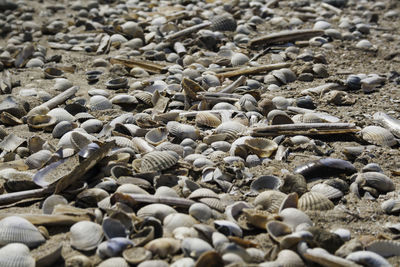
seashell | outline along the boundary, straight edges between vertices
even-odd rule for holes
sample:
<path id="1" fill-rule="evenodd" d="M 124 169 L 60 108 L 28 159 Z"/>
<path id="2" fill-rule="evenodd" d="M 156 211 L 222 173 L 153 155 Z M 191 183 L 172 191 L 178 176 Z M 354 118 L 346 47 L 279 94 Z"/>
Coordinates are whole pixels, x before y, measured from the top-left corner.
<path id="1" fill-rule="evenodd" d="M 366 165 L 362 168 L 361 172 L 378 172 L 383 173 L 383 171 L 379 164 L 375 163 L 370 163 Z"/>
<path id="2" fill-rule="evenodd" d="M 129 235 L 129 231 L 118 219 L 114 219 L 109 217 L 104 219 L 102 223 L 102 227 L 105 237 L 109 240 L 120 237 L 123 238 L 127 237 Z"/>
<path id="3" fill-rule="evenodd" d="M 189 266 L 195 266 L 195 262 L 192 258 L 186 257 L 179 259 L 170 265 L 172 267 Z"/>
<path id="4" fill-rule="evenodd" d="M 254 180 L 253 181 L 250 185 L 250 189 L 255 192 L 260 192 L 266 190 L 278 190 L 278 188 L 282 185 L 282 181 L 277 177 L 272 175 L 262 175 L 264 176 L 260 176 Z"/>
<path id="5" fill-rule="evenodd" d="M 212 211 L 209 206 L 206 205 L 202 203 L 194 203 L 196 204 L 192 204 L 189 209 L 189 215 L 200 221 L 205 221 L 209 220 L 212 216 Z"/>
<path id="6" fill-rule="evenodd" d="M 14 126 L 18 125 L 23 124 L 23 121 L 20 119 L 16 117 L 5 111 L 3 111 L 0 115 L 0 121 L 5 125 Z"/>
<path id="7" fill-rule="evenodd" d="M 388 214 L 396 214 L 400 212 L 400 199 L 390 199 L 385 201 L 381 204 L 381 208 Z"/>
<path id="8" fill-rule="evenodd" d="M 276 107 L 277 109 L 282 110 L 286 110 L 288 108 L 289 104 L 289 100 L 283 97 L 279 96 L 272 98 L 272 101 Z"/>
<path id="9" fill-rule="evenodd" d="M 50 127 L 56 124 L 57 120 L 55 117 L 48 115 L 33 115 L 28 117 L 27 122 L 28 126 L 35 129 L 42 129 L 48 127 Z"/>
<path id="10" fill-rule="evenodd" d="M 216 210 L 222 212 L 225 210 L 225 206 L 223 204 L 219 199 L 215 198 L 201 198 L 199 201 L 204 204 L 205 204 L 211 208 Z"/>
<path id="11" fill-rule="evenodd" d="M 130 105 L 137 104 L 138 102 L 136 97 L 134 96 L 129 95 L 125 94 L 120 94 L 116 95 L 110 100 L 112 104 L 121 105 Z"/>
<path id="12" fill-rule="evenodd" d="M 79 207 L 97 207 L 97 203 L 105 198 L 109 196 L 109 195 L 105 190 L 98 188 L 90 188 L 83 191 L 76 196 L 76 203 L 75 205 Z"/>
<path id="13" fill-rule="evenodd" d="M 169 133 L 183 140 L 183 139 L 188 138 L 195 140 L 197 140 L 198 139 L 200 134 L 199 130 L 192 126 L 187 124 L 183 124 L 178 122 L 173 121 L 169 121 L 171 122 L 168 122 L 166 127 Z"/>
<path id="14" fill-rule="evenodd" d="M 105 84 L 108 90 L 109 89 L 113 89 L 115 90 L 125 88 L 128 86 L 128 79 L 123 77 L 119 77 L 121 78 L 118 78 L 110 80 L 107 82 Z"/>
<path id="15" fill-rule="evenodd" d="M 265 210 L 269 212 L 274 213 L 278 212 L 280 206 L 282 202 L 286 196 L 287 195 L 279 191 L 273 190 L 269 190 L 261 193 L 254 199 L 254 204 L 255 206 L 259 206 L 259 205 Z"/>
<path id="16" fill-rule="evenodd" d="M 119 257 L 112 257 L 100 263 L 97 267 L 129 267 L 128 263 L 123 259 L 125 258 Z"/>
<path id="17" fill-rule="evenodd" d="M 6 245 L 10 243 L 21 243 L 26 245 L 31 248 L 36 247 L 41 244 L 45 242 L 45 239 L 36 227 L 31 223 L 27 220 L 23 218 L 15 216 L 8 216 L 1 220 L 0 221 L 0 245 Z"/>
<path id="18" fill-rule="evenodd" d="M 344 195 L 342 191 L 334 187 L 327 184 L 321 183 L 313 186 L 310 191 L 313 192 L 315 192 L 323 195 L 329 199 L 332 200 L 336 199 L 340 199 Z"/>
<path id="19" fill-rule="evenodd" d="M 287 115 L 285 111 L 281 110 L 272 110 L 268 113 L 267 118 L 268 122 L 272 125 L 288 124 L 292 124 L 294 123 L 292 119 Z"/>
<path id="20" fill-rule="evenodd" d="M 282 237 L 286 235 L 288 235 L 292 233 L 292 231 L 291 227 L 284 223 L 277 221 L 270 221 L 272 222 L 268 222 L 266 226 L 266 230 L 267 230 L 269 235 L 272 239 L 278 243 L 279 243 L 282 241 Z"/>
<path id="21" fill-rule="evenodd" d="M 70 141 L 72 145 L 75 150 L 82 150 L 94 141 L 94 138 L 91 136 L 87 134 L 82 133 L 77 131 L 72 131 L 70 135 Z"/>
<path id="22" fill-rule="evenodd" d="M 215 267 L 222 266 L 225 264 L 220 254 L 212 250 L 211 250 L 199 255 L 201 256 L 197 259 L 196 266 L 199 267 Z"/>
<path id="23" fill-rule="evenodd" d="M 389 130 L 392 134 L 398 138 L 400 137 L 400 120 L 394 118 L 382 112 L 377 112 L 373 115 L 373 119 L 379 124 L 383 127 Z"/>
<path id="24" fill-rule="evenodd" d="M 73 130 L 73 129 L 77 127 L 77 124 L 72 122 L 64 121 L 60 121 L 62 122 L 57 123 L 53 129 L 52 134 L 53 137 L 56 138 L 60 138 L 66 133 Z"/>
<path id="25" fill-rule="evenodd" d="M 288 249 L 284 249 L 279 252 L 277 257 L 275 261 L 277 263 L 280 265 L 294 267 L 298 267 L 305 266 L 304 262 L 303 261 L 299 255 L 293 251 Z"/>
<path id="26" fill-rule="evenodd" d="M 47 197 L 43 203 L 42 208 L 43 214 L 52 214 L 53 211 L 55 206 L 59 204 L 63 204 L 67 205 L 68 203 L 68 202 L 63 196 L 59 195 L 52 195 L 48 197 Z"/>
<path id="27" fill-rule="evenodd" d="M 69 112 L 62 108 L 55 108 L 51 110 L 46 114 L 48 115 L 56 118 L 57 119 L 56 123 L 58 123 L 62 121 L 67 121 L 71 122 L 75 120 L 75 117 L 69 113 Z"/>
<path id="28" fill-rule="evenodd" d="M 134 248 L 129 248 L 125 250 L 124 250 L 122 254 L 125 260 L 129 263 L 135 265 L 140 263 L 151 259 L 152 253 L 148 250 L 142 247 L 132 247 Z"/>
<path id="29" fill-rule="evenodd" d="M 234 53 L 232 57 L 231 58 L 231 63 L 233 67 L 241 66 L 242 65 L 246 64 L 250 60 L 248 56 L 242 53 Z"/>
<path id="30" fill-rule="evenodd" d="M 204 127 L 216 128 L 217 127 L 221 124 L 221 120 L 215 115 L 209 112 L 199 112 L 196 116 L 195 122 L 197 126 Z"/>
<path id="31" fill-rule="evenodd" d="M 391 132 L 388 130 L 379 126 L 367 126 L 360 132 L 363 139 L 368 142 L 376 145 L 387 146 L 393 146 L 397 144 L 398 143 Z"/>
<path id="32" fill-rule="evenodd" d="M 72 82 L 67 79 L 63 78 L 56 78 L 55 80 L 54 89 L 58 91 L 64 91 L 72 87 L 73 86 Z"/>
<path id="33" fill-rule="evenodd" d="M 322 248 L 316 248 L 312 249 L 306 248 L 306 251 L 300 254 L 307 260 L 321 264 L 325 266 L 350 266 L 354 265 L 352 261 L 330 254 L 329 252 Z"/>
<path id="34" fill-rule="evenodd" d="M 97 119 L 89 119 L 85 121 L 79 126 L 82 128 L 88 133 L 96 133 L 100 132 L 103 126 L 103 122 Z"/>
<path id="35" fill-rule="evenodd" d="M 148 250 L 154 254 L 160 256 L 158 257 L 164 258 L 168 256 L 168 255 L 172 255 L 178 252 L 180 248 L 181 244 L 182 243 L 178 240 L 171 238 L 160 238 L 153 240 L 148 243 L 143 247 Z"/>
<path id="36" fill-rule="evenodd" d="M 109 101 L 106 97 L 99 95 L 94 95 L 96 96 L 92 96 L 89 101 L 89 105 L 91 110 L 103 110 L 110 109 L 112 108 L 112 104 L 110 100 Z"/>
<path id="37" fill-rule="evenodd" d="M 212 109 L 213 110 L 228 110 L 232 111 L 230 110 L 236 111 L 238 110 L 237 107 L 229 103 L 224 102 L 220 102 L 216 104 L 215 104 Z"/>
<path id="38" fill-rule="evenodd" d="M 35 267 L 36 265 L 35 260 L 30 254 L 29 248 L 26 245 L 18 243 L 14 243 L 6 245 L 0 249 L 0 266 L 7 267 L 15 267 L 19 266 L 24 267 Z"/>
<path id="39" fill-rule="evenodd" d="M 252 138 L 244 141 L 244 143 L 247 147 L 249 151 L 255 154 L 260 157 L 267 157 L 271 156 L 272 153 L 277 150 L 278 146 L 274 141 L 264 138 Z"/>
<path id="40" fill-rule="evenodd" d="M 167 205 L 159 203 L 154 203 L 156 204 L 150 204 L 143 207 L 136 212 L 137 216 L 141 218 L 152 217 L 156 218 L 162 221 L 169 215 L 175 213 L 177 213 L 177 211 L 171 207 Z"/>
<path id="41" fill-rule="evenodd" d="M 306 214 L 302 211 L 298 209 L 292 208 L 285 208 L 279 212 L 279 216 L 281 219 L 283 223 L 285 223 L 294 229 L 299 225 L 303 224 L 312 226 L 313 224 L 308 215 Z"/>
<path id="42" fill-rule="evenodd" d="M 324 122 L 336 123 L 340 121 L 340 119 L 336 117 L 325 113 L 312 112 L 308 112 L 303 115 L 303 122 L 306 123 L 326 123 Z"/>
<path id="43" fill-rule="evenodd" d="M 384 174 L 377 172 L 367 172 L 365 173 L 360 173 L 357 178 L 356 182 L 361 185 L 365 183 L 365 185 L 370 186 L 378 190 L 383 193 L 385 193 L 390 192 L 395 190 L 395 186 L 392 180 Z"/>
<path id="44" fill-rule="evenodd" d="M 258 111 L 258 104 L 256 100 L 253 96 L 249 94 L 245 94 L 239 99 L 238 103 L 242 111 Z"/>
<path id="45" fill-rule="evenodd" d="M 52 67 L 48 67 L 44 69 L 44 77 L 48 79 L 63 78 L 64 72 L 60 69 Z"/>
<path id="46" fill-rule="evenodd" d="M 190 199 L 210 198 L 219 198 L 217 194 L 213 191 L 209 189 L 205 188 L 199 188 L 192 192 L 188 197 Z"/>
<path id="47" fill-rule="evenodd" d="M 367 245 L 365 248 L 367 251 L 371 251 L 376 253 L 385 258 L 387 258 L 400 255 L 400 242 L 399 242 L 392 240 L 375 240 Z"/>
<path id="48" fill-rule="evenodd" d="M 52 157 L 53 153 L 48 150 L 41 150 L 37 152 L 33 154 L 32 154 L 25 160 L 25 164 L 30 168 L 28 169 L 39 169 L 43 167 Z"/>
<path id="49" fill-rule="evenodd" d="M 313 161 L 301 166 L 295 168 L 294 172 L 303 175 L 306 179 L 327 177 L 336 176 L 342 174 L 350 175 L 358 171 L 356 169 L 350 162 L 341 159 L 329 158 L 324 158 L 326 159 L 321 159 L 317 161 Z"/>
<path id="50" fill-rule="evenodd" d="M 300 210 L 329 210 L 334 208 L 334 204 L 324 195 L 320 193 L 316 192 L 308 192 L 304 194 L 299 198 L 298 202 L 298 206 Z"/>
<path id="51" fill-rule="evenodd" d="M 199 168 L 199 169 L 212 166 L 214 165 L 214 162 L 206 158 L 202 157 L 200 158 L 198 158 L 193 161 L 193 163 L 192 163 L 194 168 Z"/>
<path id="52" fill-rule="evenodd" d="M 384 258 L 378 254 L 371 251 L 357 251 L 349 254 L 346 258 L 346 260 L 349 260 L 358 263 L 368 266 L 391 266 L 391 264 Z"/>
<path id="53" fill-rule="evenodd" d="M 218 15 L 212 18 L 211 23 L 212 23 L 211 28 L 212 31 L 235 31 L 237 26 L 236 20 L 229 14 L 224 14 L 222 15 Z"/>
<path id="54" fill-rule="evenodd" d="M 247 128 L 242 124 L 238 122 L 233 121 L 229 121 L 221 124 L 216 128 L 216 133 L 221 134 L 226 134 L 228 139 L 234 139 L 238 137 L 240 135 L 246 132 Z"/>
<path id="55" fill-rule="evenodd" d="M 164 170 L 169 168 L 173 166 L 177 163 L 179 158 L 178 154 L 175 153 L 177 152 L 169 151 L 154 151 L 146 154 L 141 160 L 140 167 L 140 171 L 143 172 L 155 172 Z"/>
<path id="56" fill-rule="evenodd" d="M 89 251 L 95 249 L 101 242 L 103 238 L 103 231 L 101 226 L 93 222 L 87 221 L 78 222 L 71 226 L 70 230 L 71 236 L 70 235 L 71 241 L 71 246 L 78 250 Z"/>
<path id="57" fill-rule="evenodd" d="M 137 93 L 134 96 L 139 100 L 145 104 L 149 106 L 153 106 L 152 99 L 152 94 L 148 92 L 141 91 Z"/>
<path id="58" fill-rule="evenodd" d="M 186 257 L 191 257 L 196 259 L 205 252 L 213 250 L 213 248 L 210 244 L 203 240 L 198 238 L 193 238 L 189 237 L 184 239 L 183 240 L 181 244 L 181 248 L 183 252 Z"/>
<path id="59" fill-rule="evenodd" d="M 159 127 L 151 130 L 145 135 L 145 140 L 152 145 L 158 145 L 165 141 L 167 141 L 168 133 L 167 129 L 163 127 Z"/>
<path id="60" fill-rule="evenodd" d="M 242 237 L 243 233 L 242 229 L 236 224 L 230 221 L 224 220 L 215 220 L 214 223 L 215 229 L 216 229 L 221 233 L 227 236 L 233 235 L 235 236 Z"/>
<path id="61" fill-rule="evenodd" d="M 181 213 L 172 213 L 165 217 L 163 221 L 164 229 L 167 232 L 172 233 L 175 228 L 179 227 L 191 227 L 195 224 L 198 223 L 194 218 L 189 215 Z"/>

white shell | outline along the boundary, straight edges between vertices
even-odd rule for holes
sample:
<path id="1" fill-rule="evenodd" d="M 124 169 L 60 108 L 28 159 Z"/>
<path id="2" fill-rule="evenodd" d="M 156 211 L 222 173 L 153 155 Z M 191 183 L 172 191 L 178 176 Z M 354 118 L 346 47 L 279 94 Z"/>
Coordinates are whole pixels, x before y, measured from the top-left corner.
<path id="1" fill-rule="evenodd" d="M 101 225 L 88 221 L 83 221 L 76 223 L 72 226 L 70 230 L 71 236 L 71 246 L 79 250 L 85 251 L 89 251 L 94 249 L 100 244 L 104 237 L 103 232 Z"/>
<path id="2" fill-rule="evenodd" d="M 382 127 L 376 126 L 368 126 L 361 130 L 361 135 L 364 140 L 371 143 L 376 145 L 389 146 L 393 146 L 397 144 L 398 143 L 391 132 L 388 130 Z"/>
<path id="3" fill-rule="evenodd" d="M 35 260 L 30 254 L 29 248 L 25 245 L 20 243 L 13 243 L 5 246 L 0 249 L 0 266 L 5 267 L 35 267 Z"/>
<path id="4" fill-rule="evenodd" d="M 5 218 L 0 221 L 0 245 L 5 245 L 11 243 L 22 243 L 30 247 L 35 247 L 45 242 L 44 238 L 37 228 L 31 223 L 27 220 L 23 218 L 15 216 L 10 216 Z"/>

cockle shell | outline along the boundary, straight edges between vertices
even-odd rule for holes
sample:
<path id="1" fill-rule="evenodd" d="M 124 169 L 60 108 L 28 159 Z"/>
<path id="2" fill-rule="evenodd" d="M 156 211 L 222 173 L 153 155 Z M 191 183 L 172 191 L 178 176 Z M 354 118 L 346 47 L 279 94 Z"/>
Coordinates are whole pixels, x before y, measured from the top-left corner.
<path id="1" fill-rule="evenodd" d="M 235 31 L 237 26 L 236 20 L 229 14 L 222 14 L 224 15 L 219 15 L 215 16 L 212 20 L 212 25 L 211 27 L 213 31 Z"/>
<path id="2" fill-rule="evenodd" d="M 166 127 L 169 133 L 181 139 L 189 138 L 195 140 L 199 139 L 200 131 L 193 126 L 192 125 L 184 124 L 175 121 L 171 121 L 169 122 L 168 122 Z"/>
<path id="3" fill-rule="evenodd" d="M 279 209 L 280 206 L 282 202 L 286 196 L 287 195 L 279 191 L 273 190 L 268 190 L 261 193 L 255 198 L 254 203 L 255 206 L 261 205 L 263 209 L 267 211 L 272 213 L 276 213 Z"/>
<path id="4" fill-rule="evenodd" d="M 213 128 L 217 127 L 221 124 L 221 120 L 215 115 L 209 112 L 199 112 L 196 116 L 195 122 L 197 126 L 204 127 L 208 127 Z"/>
<path id="5" fill-rule="evenodd" d="M 177 163 L 179 158 L 178 154 L 175 153 L 177 152 L 169 151 L 154 151 L 148 153 L 141 159 L 140 166 L 140 171 L 143 172 L 155 172 L 164 170 L 169 168 L 173 166 Z"/>
<path id="6" fill-rule="evenodd" d="M 316 192 L 307 192 L 300 197 L 298 201 L 298 205 L 300 210 L 327 210 L 332 209 L 334 208 L 334 204 L 324 195 L 320 193 Z"/>
<path id="7" fill-rule="evenodd" d="M 35 267 L 35 260 L 30 254 L 29 248 L 25 245 L 20 243 L 13 243 L 5 246 L 0 249 L 0 266 L 7 267 Z"/>
<path id="8" fill-rule="evenodd" d="M 167 140 L 168 133 L 166 128 L 160 127 L 161 128 L 156 128 L 151 130 L 145 135 L 145 139 L 148 143 L 156 146 Z"/>
<path id="9" fill-rule="evenodd" d="M 378 126 L 368 126 L 361 130 L 361 135 L 364 140 L 373 144 L 385 146 L 390 146 L 390 147 L 395 145 L 398 143 L 391 132 L 388 130 L 382 127 Z"/>
<path id="10" fill-rule="evenodd" d="M 310 192 L 316 192 L 321 194 L 325 196 L 330 200 L 342 198 L 341 197 L 344 195 L 342 191 L 334 187 L 327 184 L 321 183 L 319 184 L 317 184 L 311 188 Z"/>
<path id="11" fill-rule="evenodd" d="M 232 139 L 236 138 L 241 134 L 246 133 L 244 132 L 248 129 L 244 125 L 238 122 L 233 121 L 229 121 L 221 124 L 216 128 L 216 132 L 219 134 L 226 134 L 228 138 Z"/>
<path id="12" fill-rule="evenodd" d="M 5 245 L 11 243 L 22 243 L 30 247 L 35 247 L 45 242 L 44 238 L 37 228 L 31 223 L 27 220 L 23 218 L 15 216 L 10 216 L 5 218 L 0 221 L 0 245 Z"/>
<path id="13" fill-rule="evenodd" d="M 379 172 L 367 172 L 363 173 L 360 173 L 355 181 L 362 186 L 365 181 L 365 185 L 370 186 L 384 193 L 389 192 L 395 190 L 395 186 L 392 180 L 384 174 L 383 174 Z"/>
<path id="14" fill-rule="evenodd" d="M 45 165 L 51 158 L 53 154 L 51 151 L 47 150 L 41 150 L 29 156 L 25 161 L 25 162 L 30 169 L 39 169 Z"/>

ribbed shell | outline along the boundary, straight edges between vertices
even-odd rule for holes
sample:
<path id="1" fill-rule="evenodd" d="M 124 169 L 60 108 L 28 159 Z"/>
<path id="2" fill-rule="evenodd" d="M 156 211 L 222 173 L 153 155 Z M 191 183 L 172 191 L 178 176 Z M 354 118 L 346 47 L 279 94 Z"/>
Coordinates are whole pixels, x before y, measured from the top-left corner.
<path id="1" fill-rule="evenodd" d="M 400 256 L 400 242 L 399 242 L 392 240 L 376 240 L 366 246 L 366 250 L 374 252 L 386 258 L 396 256 Z"/>
<path id="2" fill-rule="evenodd" d="M 239 99 L 238 103 L 241 109 L 241 110 L 246 111 L 257 111 L 258 109 L 258 104 L 256 100 L 253 96 L 249 94 L 245 94 Z"/>
<path id="3" fill-rule="evenodd" d="M 216 198 L 203 198 L 199 199 L 199 203 L 200 202 L 204 204 L 205 204 L 211 208 L 219 211 L 222 212 L 225 210 L 225 206 L 223 204 L 220 199 Z"/>
<path id="4" fill-rule="evenodd" d="M 279 209 L 280 206 L 282 202 L 285 198 L 286 196 L 287 195 L 279 191 L 273 190 L 269 190 L 261 193 L 255 198 L 254 203 L 255 206 L 261 205 L 263 209 L 267 211 L 272 213 L 276 213 Z"/>
<path id="5" fill-rule="evenodd" d="M 329 210 L 334 208 L 334 204 L 327 197 L 320 193 L 316 192 L 307 192 L 300 197 L 298 201 L 298 206 L 300 210 Z"/>
<path id="6" fill-rule="evenodd" d="M 150 152 L 143 157 L 141 161 L 140 171 L 143 172 L 155 172 L 164 170 L 169 168 L 175 165 L 178 161 L 178 156 L 175 152 L 171 151 L 152 151 L 154 152 Z"/>
<path id="7" fill-rule="evenodd" d="M 167 140 L 168 133 L 166 129 L 167 128 L 161 127 L 160 128 L 156 128 L 149 131 L 145 136 L 145 140 L 149 143 L 153 145 L 157 145 Z"/>
<path id="8" fill-rule="evenodd" d="M 191 193 L 188 197 L 190 199 L 208 198 L 219 198 L 218 194 L 217 194 L 213 191 L 211 189 L 205 188 L 199 188 Z"/>
<path id="9" fill-rule="evenodd" d="M 85 251 L 89 251 L 94 249 L 100 244 L 103 239 L 103 231 L 101 225 L 88 221 L 83 221 L 76 223 L 70 228 L 71 240 L 71 246 L 79 250 Z"/>
<path id="10" fill-rule="evenodd" d="M 224 14 L 222 15 L 218 15 L 214 17 L 211 21 L 212 22 L 211 29 L 214 31 L 235 31 L 237 26 L 236 20 L 230 15 L 228 14 Z"/>
<path id="11" fill-rule="evenodd" d="M 137 93 L 134 96 L 139 100 L 146 104 L 146 105 L 153 106 L 152 101 L 152 94 L 147 92 L 142 91 Z"/>
<path id="12" fill-rule="evenodd" d="M 221 120 L 215 115 L 209 112 L 201 112 L 197 114 L 196 117 L 195 121 L 196 125 L 201 126 L 213 128 L 217 127 L 221 124 Z"/>
<path id="13" fill-rule="evenodd" d="M 112 108 L 112 104 L 111 101 L 106 98 L 106 97 L 98 95 L 97 95 L 90 97 L 89 103 L 91 110 L 103 110 L 110 109 Z"/>
<path id="14" fill-rule="evenodd" d="M 57 120 L 56 124 L 57 123 L 63 121 L 67 121 L 71 122 L 75 120 L 75 117 L 69 113 L 69 112 L 62 108 L 55 108 L 51 110 L 46 114 L 48 115 L 56 118 Z"/>
<path id="15" fill-rule="evenodd" d="M 132 140 L 128 138 L 121 136 L 114 136 L 107 139 L 109 141 L 114 140 L 116 145 L 119 147 L 128 147 L 134 149 L 136 149 L 136 146 Z"/>
<path id="16" fill-rule="evenodd" d="M 18 243 L 13 243 L 7 245 L 0 249 L 0 266 L 5 267 L 35 267 L 35 260 L 30 254 L 29 248 L 26 245 Z"/>
<path id="17" fill-rule="evenodd" d="M 32 169 L 38 169 L 42 167 L 50 160 L 52 156 L 52 152 L 51 152 L 48 150 L 41 150 L 29 156 L 25 161 L 25 162 L 31 170 Z"/>
<path id="18" fill-rule="evenodd" d="M 357 176 L 362 179 L 365 179 L 366 183 L 366 185 L 370 186 L 384 193 L 393 191 L 395 190 L 395 186 L 392 180 L 384 174 L 377 172 L 367 172 L 365 173 L 361 173 Z"/>
<path id="19" fill-rule="evenodd" d="M 0 245 L 5 245 L 11 243 L 22 243 L 30 247 L 35 247 L 45 242 L 45 239 L 35 226 L 27 220 L 23 218 L 15 216 L 10 216 L 5 218 L 0 221 Z"/>
<path id="20" fill-rule="evenodd" d="M 225 133 L 223 134 L 227 134 L 227 137 L 233 139 L 237 137 L 239 135 L 244 133 L 247 129 L 247 127 L 242 124 L 238 122 L 233 121 L 229 121 L 221 124 L 216 128 L 216 132 L 220 134 Z"/>
<path id="21" fill-rule="evenodd" d="M 393 146 L 397 144 L 397 142 L 392 133 L 388 130 L 382 127 L 376 126 L 367 126 L 361 131 L 361 135 L 364 140 L 371 143 L 376 145 L 389 146 Z"/>
<path id="22" fill-rule="evenodd" d="M 199 138 L 200 131 L 193 126 L 187 124 L 183 124 L 175 121 L 171 121 L 169 122 L 168 122 L 166 127 L 169 133 L 181 139 L 189 138 L 195 140 Z"/>
<path id="23" fill-rule="evenodd" d="M 105 260 L 98 265 L 98 267 L 129 267 L 129 265 L 125 260 L 124 258 L 120 257 L 113 257 L 106 260 Z"/>
<path id="24" fill-rule="evenodd" d="M 317 184 L 311 188 L 310 192 L 316 192 L 321 194 L 325 196 L 329 199 L 331 200 L 340 198 L 344 195 L 342 191 L 338 189 L 327 184 L 321 183 L 322 184 Z"/>
<path id="25" fill-rule="evenodd" d="M 244 142 L 247 147 L 249 151 L 255 154 L 260 157 L 267 157 L 271 156 L 273 152 L 277 151 L 278 146 L 274 141 L 264 138 L 251 138 L 253 139 L 248 139 Z"/>
<path id="26" fill-rule="evenodd" d="M 249 60 L 250 60 L 248 56 L 242 53 L 234 53 L 231 59 L 231 63 L 233 67 L 234 67 L 246 64 Z"/>

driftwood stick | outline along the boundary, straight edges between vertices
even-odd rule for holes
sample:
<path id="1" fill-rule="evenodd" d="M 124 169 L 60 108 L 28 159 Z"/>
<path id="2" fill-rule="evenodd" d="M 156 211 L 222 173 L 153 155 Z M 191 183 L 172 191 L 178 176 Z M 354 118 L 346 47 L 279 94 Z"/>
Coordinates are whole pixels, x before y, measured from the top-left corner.
<path id="1" fill-rule="evenodd" d="M 222 78 L 226 78 L 233 77 L 241 75 L 255 74 L 264 73 L 272 70 L 290 67 L 292 65 L 289 63 L 278 63 L 274 64 L 271 64 L 254 67 L 249 67 L 232 71 L 225 72 L 216 74 L 217 77 Z"/>
<path id="2" fill-rule="evenodd" d="M 41 189 L 36 189 L 17 192 L 14 192 L 0 195 L 0 206 L 2 206 L 15 203 L 28 198 L 42 198 L 52 194 L 52 190 L 48 188 L 39 188 Z"/>
<path id="3" fill-rule="evenodd" d="M 192 33 L 196 32 L 201 29 L 202 29 L 211 25 L 211 22 L 203 22 L 205 23 L 198 24 L 185 29 L 179 31 L 171 34 L 165 37 L 165 41 L 168 42 L 170 42 L 174 40 L 191 34 Z"/>
<path id="4" fill-rule="evenodd" d="M 67 215 L 57 214 L 53 215 L 39 214 L 28 214 L 30 213 L 25 214 L 5 213 L 1 213 L 0 216 L 0 220 L 6 217 L 11 216 L 16 216 L 24 218 L 31 222 L 31 223 L 35 225 L 60 226 L 62 225 L 67 226 L 72 225 L 77 222 L 82 221 L 89 221 L 92 219 L 88 216 L 82 215 L 74 216 L 76 215 Z"/>
<path id="5" fill-rule="evenodd" d="M 291 42 L 301 40 L 305 40 L 309 39 L 313 37 L 320 36 L 324 34 L 324 31 L 320 30 L 316 30 L 306 29 L 307 30 L 303 30 L 283 31 L 263 36 L 252 39 L 249 44 L 252 48 L 253 47 L 264 45 L 268 45 L 280 43 Z"/>
<path id="6" fill-rule="evenodd" d="M 253 136 L 267 136 L 290 135 L 318 135 L 337 134 L 354 133 L 360 130 L 352 123 L 300 123 L 298 124 L 290 124 L 274 125 L 262 127 L 259 127 L 251 129 L 250 134 Z"/>
<path id="7" fill-rule="evenodd" d="M 127 59 L 111 58 L 110 61 L 111 64 L 121 64 L 129 68 L 140 67 L 149 72 L 157 74 L 162 73 L 167 66 L 165 65 L 158 64 L 150 61 L 134 59 Z"/>
<path id="8" fill-rule="evenodd" d="M 138 194 L 133 194 L 115 193 L 111 198 L 111 203 L 119 202 L 123 202 L 127 203 L 132 206 L 136 204 L 137 203 L 162 203 L 168 205 L 177 206 L 181 207 L 188 208 L 193 204 L 196 203 L 195 201 L 183 198 L 169 197 L 157 197 L 152 195 Z"/>

